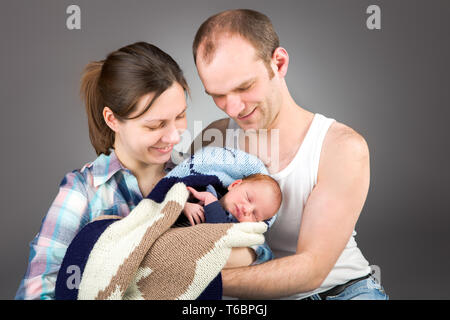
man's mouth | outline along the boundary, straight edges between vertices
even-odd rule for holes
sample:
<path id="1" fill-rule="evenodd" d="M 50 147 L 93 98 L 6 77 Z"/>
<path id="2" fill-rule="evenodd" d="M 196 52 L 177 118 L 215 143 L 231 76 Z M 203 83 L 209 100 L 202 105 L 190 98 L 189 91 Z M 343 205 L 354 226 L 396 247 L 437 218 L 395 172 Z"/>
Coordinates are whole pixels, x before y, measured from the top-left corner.
<path id="1" fill-rule="evenodd" d="M 242 116 L 238 116 L 238 119 L 241 120 L 245 120 L 250 118 L 254 113 L 257 107 L 255 107 L 252 111 Z"/>

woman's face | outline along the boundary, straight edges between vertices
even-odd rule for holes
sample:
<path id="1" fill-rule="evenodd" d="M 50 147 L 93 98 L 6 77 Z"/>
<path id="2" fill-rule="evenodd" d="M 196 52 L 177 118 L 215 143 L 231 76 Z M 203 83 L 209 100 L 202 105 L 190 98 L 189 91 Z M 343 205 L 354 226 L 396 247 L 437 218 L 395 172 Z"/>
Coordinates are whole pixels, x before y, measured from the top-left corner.
<path id="1" fill-rule="evenodd" d="M 115 138 L 115 142 L 114 146 L 116 150 L 120 149 L 121 155 L 127 157 L 129 162 L 131 159 L 136 165 L 145 166 L 151 164 L 162 164 L 168 161 L 170 158 L 173 146 L 179 143 L 181 139 L 180 134 L 187 128 L 186 111 L 186 103 L 185 92 L 180 84 L 175 82 L 172 86 L 165 91 L 157 98 L 146 112 L 137 118 L 118 122 Z M 154 93 L 150 93 L 141 97 L 138 102 L 136 110 L 129 116 L 130 118 L 139 114 L 146 108 L 153 98 Z"/>

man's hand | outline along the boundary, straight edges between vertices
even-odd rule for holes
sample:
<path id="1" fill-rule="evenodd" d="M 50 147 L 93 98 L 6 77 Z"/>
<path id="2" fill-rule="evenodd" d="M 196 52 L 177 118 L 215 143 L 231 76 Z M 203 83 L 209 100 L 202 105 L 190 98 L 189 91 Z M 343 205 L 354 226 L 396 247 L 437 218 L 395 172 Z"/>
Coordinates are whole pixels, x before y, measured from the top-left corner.
<path id="1" fill-rule="evenodd" d="M 199 192 L 191 187 L 187 187 L 187 189 L 191 192 L 194 197 L 200 201 L 199 204 L 206 206 L 207 205 L 218 200 L 214 195 L 209 192 Z"/>
<path id="2" fill-rule="evenodd" d="M 205 222 L 204 211 L 203 206 L 197 203 L 194 203 L 186 202 L 183 212 L 193 227 L 195 224 L 199 224 Z"/>

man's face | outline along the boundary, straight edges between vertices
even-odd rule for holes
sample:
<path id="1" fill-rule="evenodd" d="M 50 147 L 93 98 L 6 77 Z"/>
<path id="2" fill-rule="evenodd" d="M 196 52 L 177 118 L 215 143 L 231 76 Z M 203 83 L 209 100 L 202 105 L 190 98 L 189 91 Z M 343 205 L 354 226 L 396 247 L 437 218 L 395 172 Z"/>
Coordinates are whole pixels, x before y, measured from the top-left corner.
<path id="1" fill-rule="evenodd" d="M 246 40 L 238 36 L 228 37 L 223 36 L 217 42 L 217 48 L 211 63 L 206 63 L 203 58 L 203 46 L 200 46 L 197 57 L 197 68 L 201 79 L 204 85 L 206 93 L 212 97 L 217 106 L 238 123 L 243 130 L 269 128 L 279 111 L 281 105 L 280 82 L 277 74 L 271 79 L 266 65 L 256 54 L 254 47 Z"/>

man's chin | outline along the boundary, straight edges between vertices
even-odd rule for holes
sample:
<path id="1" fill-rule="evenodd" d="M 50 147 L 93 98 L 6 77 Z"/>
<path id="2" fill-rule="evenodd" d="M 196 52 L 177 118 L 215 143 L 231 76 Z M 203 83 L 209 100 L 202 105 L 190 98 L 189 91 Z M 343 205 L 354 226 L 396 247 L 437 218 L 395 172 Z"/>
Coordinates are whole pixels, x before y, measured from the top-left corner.
<path id="1" fill-rule="evenodd" d="M 250 133 L 253 131 L 258 131 L 256 130 L 262 129 L 258 124 L 253 122 L 251 123 L 245 123 L 238 120 L 235 120 L 236 122 L 242 130 L 247 133 L 247 132 Z"/>

